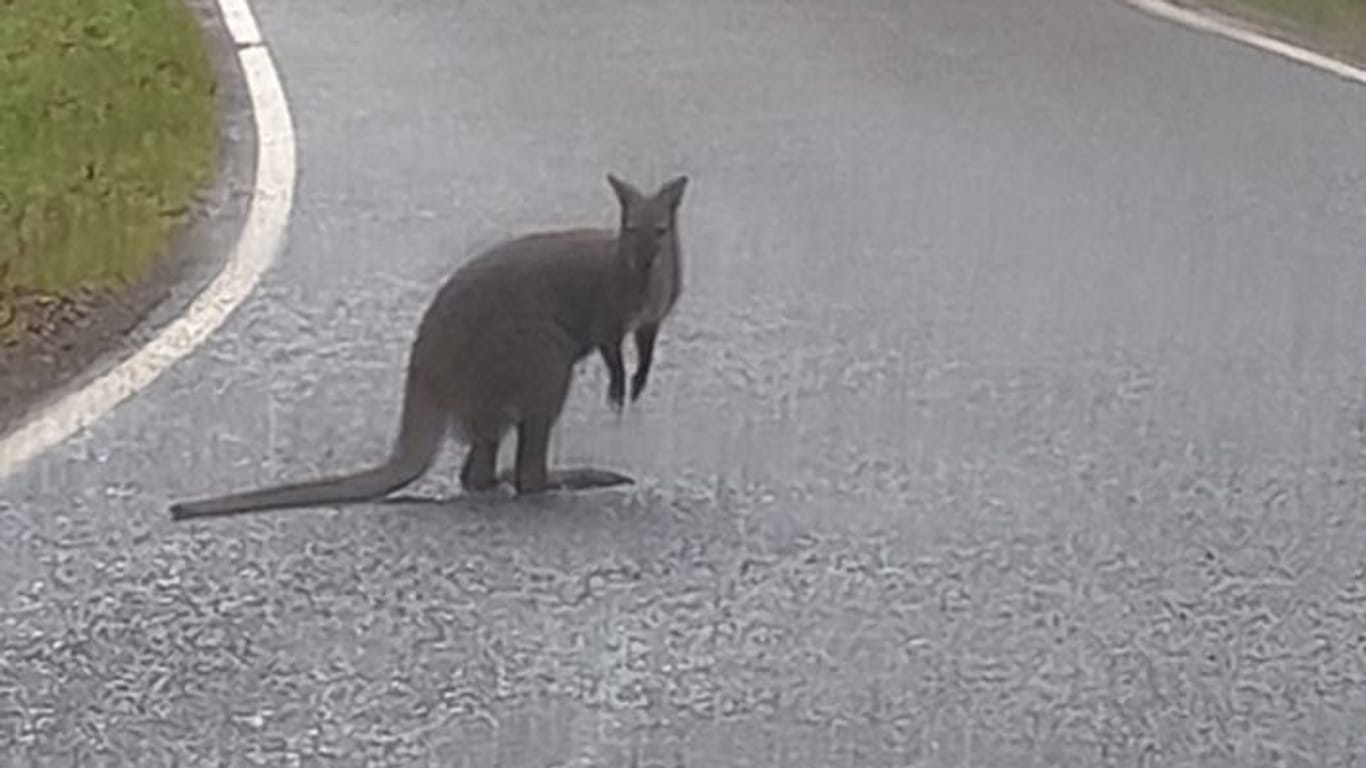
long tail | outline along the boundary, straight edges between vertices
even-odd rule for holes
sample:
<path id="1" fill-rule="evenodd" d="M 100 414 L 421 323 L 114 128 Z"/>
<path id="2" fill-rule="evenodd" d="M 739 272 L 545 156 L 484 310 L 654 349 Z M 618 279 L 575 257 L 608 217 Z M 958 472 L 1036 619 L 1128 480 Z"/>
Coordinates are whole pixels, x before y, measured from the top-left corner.
<path id="1" fill-rule="evenodd" d="M 410 370 L 406 384 L 399 434 L 390 456 L 384 464 L 359 472 L 209 498 L 172 504 L 170 510 L 173 520 L 230 515 L 268 509 L 280 509 L 374 500 L 382 497 L 412 482 L 424 473 L 432 464 L 448 426 L 446 413 L 434 399 L 429 388 Z"/>

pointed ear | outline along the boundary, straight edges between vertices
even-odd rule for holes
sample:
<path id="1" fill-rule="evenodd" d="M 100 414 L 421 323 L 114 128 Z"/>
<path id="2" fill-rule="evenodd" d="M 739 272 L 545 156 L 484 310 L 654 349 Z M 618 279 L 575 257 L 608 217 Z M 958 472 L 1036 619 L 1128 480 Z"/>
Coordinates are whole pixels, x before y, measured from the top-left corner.
<path id="1" fill-rule="evenodd" d="M 670 209 L 677 208 L 681 201 L 684 192 L 688 182 L 688 177 L 684 175 L 675 178 L 663 185 L 658 194 L 657 197 L 665 202 Z"/>
<path id="2" fill-rule="evenodd" d="M 620 204 L 623 209 L 629 208 L 635 206 L 642 198 L 641 193 L 628 183 L 620 179 L 613 174 L 609 173 L 607 179 L 617 197 Z"/>

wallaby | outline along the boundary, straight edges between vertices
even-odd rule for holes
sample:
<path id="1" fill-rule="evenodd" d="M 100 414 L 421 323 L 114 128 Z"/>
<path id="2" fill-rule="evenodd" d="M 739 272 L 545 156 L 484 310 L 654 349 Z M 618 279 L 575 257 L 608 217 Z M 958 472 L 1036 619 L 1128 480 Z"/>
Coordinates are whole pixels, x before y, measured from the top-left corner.
<path id="1" fill-rule="evenodd" d="M 273 509 L 376 500 L 413 482 L 430 467 L 444 438 L 451 433 L 469 446 L 459 479 L 466 492 L 489 491 L 509 476 L 497 473 L 497 457 L 501 440 L 515 427 L 517 434 L 515 472 L 510 478 L 519 496 L 555 489 L 574 490 L 629 484 L 633 479 L 609 470 L 589 468 L 548 470 L 548 443 L 567 396 L 574 365 L 596 349 L 608 364 L 614 402 L 620 402 L 625 377 L 620 350 L 626 334 L 634 330 L 642 359 L 633 378 L 633 392 L 638 396 L 648 371 L 648 354 L 661 321 L 678 296 L 679 241 L 675 226 L 687 176 L 679 176 L 648 197 L 610 173 L 607 178 L 621 206 L 618 230 L 580 229 L 527 235 L 501 243 L 459 267 L 440 289 L 422 317 L 410 353 L 398 436 L 386 463 L 355 473 L 171 505 L 175 520 Z"/>

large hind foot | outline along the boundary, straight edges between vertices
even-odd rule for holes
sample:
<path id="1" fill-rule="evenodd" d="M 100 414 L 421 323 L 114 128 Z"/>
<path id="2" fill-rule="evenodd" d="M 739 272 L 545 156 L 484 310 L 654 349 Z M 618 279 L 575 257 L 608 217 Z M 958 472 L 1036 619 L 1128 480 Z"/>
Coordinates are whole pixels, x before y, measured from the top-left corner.
<path id="1" fill-rule="evenodd" d="M 610 470 L 585 467 L 550 471 L 547 478 L 549 487 L 558 490 L 577 491 L 634 484 L 633 478 Z"/>
<path id="2" fill-rule="evenodd" d="M 527 485 L 517 491 L 518 495 L 527 495 L 550 491 L 579 491 L 635 484 L 633 478 L 610 470 L 591 468 L 575 468 L 549 471 L 543 484 Z M 517 488 L 516 478 L 513 470 L 505 470 L 497 476 L 501 484 Z"/>

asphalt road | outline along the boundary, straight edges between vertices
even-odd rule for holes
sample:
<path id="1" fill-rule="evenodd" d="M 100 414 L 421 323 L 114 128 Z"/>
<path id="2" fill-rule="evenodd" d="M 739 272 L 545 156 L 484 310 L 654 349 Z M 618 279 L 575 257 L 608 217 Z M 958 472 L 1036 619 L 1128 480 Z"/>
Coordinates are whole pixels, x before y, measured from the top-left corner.
<path id="1" fill-rule="evenodd" d="M 1343 81 L 1098 0 L 865 0 L 861 2 L 292 0 L 257 4 L 295 113 L 301 175 L 289 246 L 258 292 L 198 354 L 88 431 L 0 486 L 0 762 L 10 765 L 874 766 L 1361 766 L 1366 705 L 1366 152 L 1366 92 Z M 413 492 L 448 502 L 292 512 L 188 525 L 168 522 L 168 500 L 364 465 L 388 450 L 411 330 L 439 280 L 480 246 L 522 229 L 613 221 L 607 170 L 650 187 L 677 172 L 693 177 L 683 208 L 688 287 L 662 338 L 651 390 L 622 420 L 610 413 L 601 363 L 585 363 L 556 443 L 559 462 L 610 466 L 638 477 L 634 488 L 523 502 L 459 502 L 454 451 Z"/>

